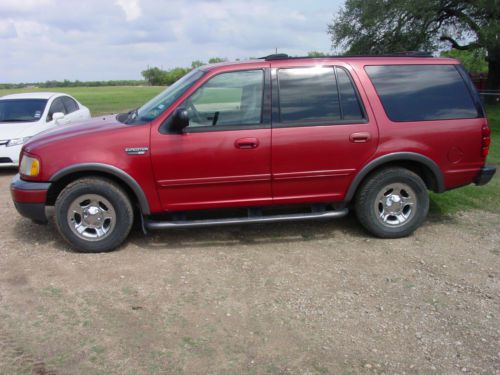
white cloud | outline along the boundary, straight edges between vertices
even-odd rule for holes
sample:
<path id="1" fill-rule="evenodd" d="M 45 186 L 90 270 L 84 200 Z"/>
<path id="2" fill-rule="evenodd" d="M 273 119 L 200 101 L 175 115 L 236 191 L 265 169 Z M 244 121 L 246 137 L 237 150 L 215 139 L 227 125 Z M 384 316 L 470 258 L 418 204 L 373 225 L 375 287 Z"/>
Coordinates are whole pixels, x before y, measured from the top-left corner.
<path id="1" fill-rule="evenodd" d="M 193 60 L 207 61 L 212 57 L 225 57 L 230 59 L 256 57 L 272 53 L 276 46 L 281 52 L 299 56 L 313 50 L 330 52 L 330 39 L 326 32 L 327 26 L 343 0 L 317 0 L 310 2 L 297 0 L 184 0 L 0 0 L 0 82 L 31 82 L 68 79 L 90 80 L 141 79 L 140 72 L 148 66 L 158 66 L 166 69 L 178 66 L 189 66 Z"/>
<path id="2" fill-rule="evenodd" d="M 126 20 L 128 21 L 132 21 L 140 17 L 142 13 L 138 0 L 116 0 L 115 3 L 122 8 L 126 16 Z"/>
<path id="3" fill-rule="evenodd" d="M 4 21 L 0 20 L 0 39 L 14 38 L 17 37 L 17 31 L 14 24 L 11 20 Z"/>
<path id="4" fill-rule="evenodd" d="M 20 13 L 29 12 L 46 7 L 54 3 L 54 0 L 2 0 L 0 3 L 0 13 L 7 12 L 18 12 Z"/>

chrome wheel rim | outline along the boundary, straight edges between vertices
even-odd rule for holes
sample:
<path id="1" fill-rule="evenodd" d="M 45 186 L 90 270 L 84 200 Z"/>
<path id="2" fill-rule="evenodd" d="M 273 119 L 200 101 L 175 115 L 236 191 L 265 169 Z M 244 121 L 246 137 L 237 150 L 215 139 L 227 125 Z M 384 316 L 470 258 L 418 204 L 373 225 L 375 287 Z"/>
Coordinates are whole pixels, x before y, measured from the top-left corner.
<path id="1" fill-rule="evenodd" d="M 374 206 L 375 213 L 379 221 L 384 225 L 390 227 L 399 227 L 404 225 L 410 221 L 415 215 L 417 207 L 417 200 L 415 192 L 409 185 L 402 183 L 395 183 L 384 186 L 377 195 Z"/>
<path id="2" fill-rule="evenodd" d="M 116 223 L 116 213 L 114 208 L 110 202 L 105 198 L 96 194 L 86 194 L 79 197 L 72 202 L 69 207 L 67 217 L 68 225 L 76 236 L 87 241 L 99 241 L 109 236 L 112 232 Z"/>

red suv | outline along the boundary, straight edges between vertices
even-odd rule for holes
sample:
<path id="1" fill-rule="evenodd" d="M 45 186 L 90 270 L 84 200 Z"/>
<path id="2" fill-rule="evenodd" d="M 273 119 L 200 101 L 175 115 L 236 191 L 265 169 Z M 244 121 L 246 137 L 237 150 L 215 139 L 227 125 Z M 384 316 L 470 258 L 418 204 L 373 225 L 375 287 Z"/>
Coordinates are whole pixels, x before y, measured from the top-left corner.
<path id="1" fill-rule="evenodd" d="M 454 59 L 410 56 L 290 58 L 285 55 L 273 55 L 259 60 L 211 65 L 194 70 L 138 109 L 125 114 L 96 118 L 87 122 L 50 131 L 34 138 L 23 147 L 19 173 L 13 180 L 11 190 L 17 211 L 41 224 L 47 222 L 45 207 L 55 205 L 55 221 L 62 236 L 78 250 L 88 252 L 110 251 L 127 238 L 135 217 L 147 229 L 172 228 L 341 217 L 352 207 L 362 225 L 375 236 L 393 238 L 409 235 L 424 222 L 429 206 L 428 190 L 441 192 L 472 183 L 485 184 L 492 178 L 496 168 L 484 166 L 490 141 L 490 132 L 479 97 L 463 67 Z"/>

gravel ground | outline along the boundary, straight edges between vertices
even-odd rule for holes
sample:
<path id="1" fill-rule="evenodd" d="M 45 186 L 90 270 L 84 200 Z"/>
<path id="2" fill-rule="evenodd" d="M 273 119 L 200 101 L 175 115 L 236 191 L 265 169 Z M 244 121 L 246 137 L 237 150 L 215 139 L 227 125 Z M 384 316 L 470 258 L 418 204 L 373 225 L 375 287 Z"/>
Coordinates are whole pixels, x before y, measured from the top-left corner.
<path id="1" fill-rule="evenodd" d="M 353 217 L 335 221 L 241 226 L 157 232 L 146 236 L 134 231 L 127 243 L 116 253 L 90 255 L 73 253 L 59 237 L 53 224 L 38 226 L 16 214 L 7 189 L 13 172 L 0 172 L 0 374 L 341 374 L 376 373 L 380 374 L 447 373 L 500 374 L 500 215 L 471 210 L 454 216 L 432 216 L 412 237 L 396 240 L 377 240 L 364 233 Z"/>

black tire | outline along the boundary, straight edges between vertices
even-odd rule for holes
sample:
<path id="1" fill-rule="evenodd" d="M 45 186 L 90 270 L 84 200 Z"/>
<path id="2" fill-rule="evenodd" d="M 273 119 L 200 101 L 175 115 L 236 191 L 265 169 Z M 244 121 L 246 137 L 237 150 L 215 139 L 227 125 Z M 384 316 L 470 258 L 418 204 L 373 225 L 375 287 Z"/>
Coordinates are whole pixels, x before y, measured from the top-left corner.
<path id="1" fill-rule="evenodd" d="M 102 178 L 82 178 L 67 185 L 59 195 L 55 205 L 55 220 L 58 230 L 64 239 L 71 244 L 76 251 L 89 253 L 108 252 L 117 248 L 128 236 L 134 220 L 133 208 L 127 195 L 121 188 L 112 181 Z"/>
<path id="2" fill-rule="evenodd" d="M 365 229 L 375 236 L 383 238 L 398 238 L 407 236 L 414 232 L 424 221 L 427 215 L 429 207 L 429 197 L 425 183 L 417 174 L 404 168 L 393 167 L 380 170 L 370 175 L 358 190 L 355 203 L 356 216 Z"/>

